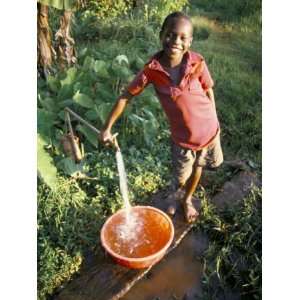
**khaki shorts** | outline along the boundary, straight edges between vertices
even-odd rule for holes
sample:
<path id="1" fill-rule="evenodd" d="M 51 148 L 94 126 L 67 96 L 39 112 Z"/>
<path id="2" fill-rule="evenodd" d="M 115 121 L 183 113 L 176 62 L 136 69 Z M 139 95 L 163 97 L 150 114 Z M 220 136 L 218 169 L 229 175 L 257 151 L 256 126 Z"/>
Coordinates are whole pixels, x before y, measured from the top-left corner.
<path id="1" fill-rule="evenodd" d="M 220 132 L 211 143 L 206 147 L 200 150 L 196 151 L 180 147 L 173 142 L 171 146 L 172 158 L 174 178 L 174 184 L 176 188 L 184 186 L 186 182 L 190 176 L 192 172 L 194 167 L 202 167 L 215 168 L 221 165 L 223 161 L 223 154 L 220 141 Z"/>

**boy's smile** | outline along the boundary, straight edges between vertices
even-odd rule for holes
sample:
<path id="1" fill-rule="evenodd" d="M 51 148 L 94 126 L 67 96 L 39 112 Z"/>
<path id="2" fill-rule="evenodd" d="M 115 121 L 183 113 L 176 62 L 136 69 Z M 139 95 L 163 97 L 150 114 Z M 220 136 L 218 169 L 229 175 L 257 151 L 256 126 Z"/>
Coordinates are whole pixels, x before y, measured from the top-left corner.
<path id="1" fill-rule="evenodd" d="M 187 52 L 191 45 L 192 39 L 192 27 L 191 23 L 184 19 L 173 19 L 164 30 L 160 35 L 161 42 L 163 47 L 164 55 L 169 61 L 176 61 L 181 62 L 183 55 Z"/>

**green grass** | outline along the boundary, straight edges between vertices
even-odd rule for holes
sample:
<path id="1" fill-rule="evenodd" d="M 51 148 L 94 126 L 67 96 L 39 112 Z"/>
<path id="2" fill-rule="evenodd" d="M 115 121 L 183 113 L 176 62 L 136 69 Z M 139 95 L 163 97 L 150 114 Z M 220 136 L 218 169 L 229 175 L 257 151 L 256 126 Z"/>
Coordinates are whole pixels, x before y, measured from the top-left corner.
<path id="1" fill-rule="evenodd" d="M 195 31 L 205 28 L 210 32 L 209 37 L 204 40 L 198 39 L 194 39 L 192 48 L 202 53 L 206 60 L 215 82 L 215 93 L 218 113 L 222 129 L 223 144 L 228 160 L 237 157 L 244 159 L 252 159 L 261 164 L 261 96 L 262 92 L 261 85 L 261 39 L 260 35 L 252 32 L 248 33 L 226 28 L 225 24 L 217 24 L 212 20 L 198 15 L 192 18 L 195 25 Z"/>
<path id="2" fill-rule="evenodd" d="M 237 203 L 223 211 L 218 211 L 209 201 L 210 196 L 206 193 L 197 193 L 202 198 L 201 219 L 197 225 L 197 229 L 205 232 L 209 239 L 209 246 L 201 258 L 204 266 L 202 285 L 203 291 L 202 300 L 207 299 L 213 300 L 222 298 L 229 290 L 234 293 L 240 295 L 240 299 L 261 299 L 261 255 L 262 251 L 261 246 L 262 231 L 261 222 L 261 191 L 258 187 L 253 187 L 250 194 L 241 203 Z"/>
<path id="3" fill-rule="evenodd" d="M 225 159 L 241 159 L 254 161 L 257 167 L 256 172 L 261 174 L 261 97 L 262 93 L 261 84 L 261 27 L 260 12 L 254 12 L 252 16 L 247 15 L 239 18 L 239 22 L 233 22 L 232 16 L 226 15 L 226 11 L 217 8 L 220 2 L 206 2 L 210 9 L 209 14 L 195 6 L 192 10 L 194 14 L 193 19 L 196 34 L 202 30 L 209 32 L 205 39 L 197 35 L 192 47 L 203 54 L 206 59 L 215 82 L 215 89 L 217 108 L 222 130 L 222 141 Z M 239 294 L 241 299 L 261 299 L 261 190 L 254 188 L 249 196 L 242 203 L 237 204 L 221 213 L 217 211 L 209 201 L 210 197 L 234 174 L 222 167 L 214 176 L 214 182 L 204 193 L 198 190 L 198 196 L 202 198 L 202 218 L 197 227 L 208 234 L 210 242 L 208 248 L 203 257 L 203 262 L 206 267 L 204 271 L 203 282 L 203 295 L 201 299 L 217 299 L 229 290 L 232 290 Z M 216 18 L 223 20 L 223 22 L 216 22 Z"/>
<path id="4" fill-rule="evenodd" d="M 225 159 L 242 159 L 254 162 L 257 173 L 261 174 L 261 35 L 258 20 L 260 16 L 259 12 L 234 18 L 232 10 L 220 9 L 218 0 L 214 6 L 205 0 L 201 8 L 196 1 L 191 1 L 193 6 L 188 11 L 192 16 L 195 29 L 195 33 L 192 50 L 200 52 L 205 58 L 215 82 L 215 90 L 217 108 L 222 130 L 222 141 Z M 55 291 L 77 274 L 87 252 L 94 251 L 99 241 L 99 230 L 106 218 L 122 206 L 121 197 L 119 191 L 116 161 L 112 150 L 101 148 L 97 150 L 85 141 L 86 154 L 83 168 L 90 179 L 75 179 L 68 176 L 60 169 L 59 183 L 56 191 L 52 191 L 43 183 L 39 181 L 38 188 L 38 292 L 40 300 L 50 298 Z M 206 267 L 203 279 L 203 285 L 206 299 L 212 299 L 228 288 L 239 291 L 242 299 L 260 299 L 261 291 L 261 207 L 261 191 L 256 189 L 240 204 L 222 213 L 217 212 L 208 200 L 235 174 L 225 168 L 221 168 L 214 174 L 212 184 L 204 190 L 198 189 L 196 195 L 203 198 L 202 217 L 197 229 L 203 230 L 208 234 L 211 244 L 203 257 Z M 126 116 L 120 120 L 114 129 L 119 132 L 119 139 L 128 175 L 129 187 L 133 204 L 145 203 L 150 195 L 169 184 L 171 179 L 170 166 L 169 134 L 165 118 L 160 108 L 150 99 L 153 91 L 149 89 L 133 101 Z M 138 55 L 144 61 L 159 48 L 158 34 L 159 24 L 146 24 L 142 21 L 129 18 L 115 19 L 113 23 L 89 19 L 81 22 L 77 19 L 74 35 L 77 42 L 79 61 L 77 68 L 78 72 L 82 69 L 87 56 L 110 63 L 117 55 L 124 54 L 129 58 L 131 72 L 136 72 L 138 68 L 135 60 Z M 61 80 L 65 77 L 65 73 L 59 73 L 53 77 L 52 83 L 47 83 L 42 80 L 38 80 L 38 93 L 44 104 L 51 105 L 66 100 L 67 88 L 56 91 L 57 77 Z M 148 111 L 142 111 L 142 106 L 154 115 L 158 124 L 155 132 L 155 125 L 148 134 L 147 144 L 143 138 L 145 134 L 143 123 L 134 122 L 127 117 L 133 113 L 145 119 Z M 83 92 L 93 98 L 91 91 L 94 84 L 107 82 L 98 79 L 91 70 L 86 70 L 86 77 L 77 79 L 82 84 Z M 52 137 L 47 151 L 53 155 L 55 163 L 61 159 L 56 140 Z M 56 119 L 56 134 L 62 130 L 62 119 Z M 111 94 L 116 93 L 113 87 L 108 87 Z M 44 130 L 49 130 L 46 121 L 43 125 Z M 80 111 L 85 112 L 82 107 L 74 107 Z M 101 124 L 98 117 L 93 123 Z M 114 96 L 108 103 L 112 105 Z"/>

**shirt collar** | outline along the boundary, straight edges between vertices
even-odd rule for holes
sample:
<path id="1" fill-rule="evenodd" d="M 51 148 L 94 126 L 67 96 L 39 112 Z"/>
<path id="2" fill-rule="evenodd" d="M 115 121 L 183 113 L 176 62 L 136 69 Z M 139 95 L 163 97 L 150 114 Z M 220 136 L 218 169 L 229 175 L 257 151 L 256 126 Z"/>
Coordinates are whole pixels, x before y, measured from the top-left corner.
<path id="1" fill-rule="evenodd" d="M 185 75 L 190 73 L 194 71 L 201 61 L 201 57 L 195 53 L 191 52 L 192 51 L 188 51 L 184 54 L 186 59 L 182 66 L 184 71 Z M 160 51 L 155 54 L 154 54 L 146 65 L 147 65 L 149 69 L 156 70 L 160 71 L 165 73 L 165 72 L 162 66 L 159 61 L 159 59 L 162 55 L 164 51 Z"/>

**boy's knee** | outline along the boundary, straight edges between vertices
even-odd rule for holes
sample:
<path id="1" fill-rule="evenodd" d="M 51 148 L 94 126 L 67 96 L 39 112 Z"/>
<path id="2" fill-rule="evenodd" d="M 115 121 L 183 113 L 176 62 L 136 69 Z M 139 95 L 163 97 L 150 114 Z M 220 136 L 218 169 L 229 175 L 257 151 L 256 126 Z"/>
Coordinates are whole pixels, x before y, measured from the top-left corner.
<path id="1" fill-rule="evenodd" d="M 185 188 L 184 187 L 187 181 L 187 178 L 183 178 L 174 176 L 172 182 L 172 189 L 175 191 L 179 189 Z"/>
<path id="2" fill-rule="evenodd" d="M 221 151 L 218 156 L 213 163 L 212 163 L 210 167 L 212 168 L 216 168 L 220 166 L 223 162 L 224 161 L 223 157 L 223 153 Z"/>

